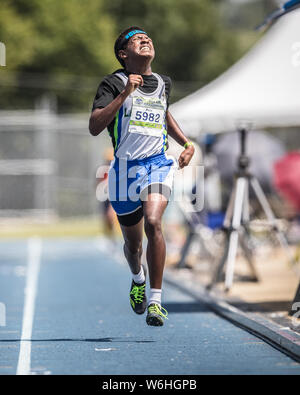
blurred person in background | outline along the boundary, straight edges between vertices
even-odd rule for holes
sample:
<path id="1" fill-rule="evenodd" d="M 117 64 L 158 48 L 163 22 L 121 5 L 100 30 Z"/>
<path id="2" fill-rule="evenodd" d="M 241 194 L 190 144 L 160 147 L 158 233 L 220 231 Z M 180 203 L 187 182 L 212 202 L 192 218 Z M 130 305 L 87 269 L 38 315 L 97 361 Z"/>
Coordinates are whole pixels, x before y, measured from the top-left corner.
<path id="1" fill-rule="evenodd" d="M 97 190 L 96 194 L 99 201 L 100 219 L 100 226 L 104 225 L 104 234 L 114 241 L 116 236 L 116 224 L 117 220 L 115 211 L 114 211 L 108 198 L 107 190 L 108 188 L 108 173 L 109 167 L 113 159 L 114 155 L 113 148 L 106 148 L 104 153 L 104 157 L 105 161 L 101 167 L 101 172 L 98 171 L 96 176 L 97 184 Z M 103 168 L 104 165 L 107 169 L 105 171 Z"/>
<path id="2" fill-rule="evenodd" d="M 178 160 L 180 169 L 188 165 L 194 153 L 194 146 L 185 136 L 169 112 L 168 107 L 171 84 L 170 78 L 152 72 L 151 65 L 155 55 L 154 45 L 148 34 L 139 27 L 130 27 L 120 34 L 115 43 L 115 55 L 123 68 L 104 78 L 97 91 L 90 120 L 90 131 L 95 137 L 107 127 L 111 137 L 115 156 L 109 171 L 109 196 L 112 205 L 117 214 L 124 239 L 124 253 L 132 273 L 132 282 L 130 292 L 130 304 L 135 313 L 142 314 L 147 310 L 146 323 L 152 326 L 162 326 L 168 313 L 161 305 L 162 282 L 166 253 L 166 248 L 161 226 L 162 216 L 167 206 L 173 184 L 173 179 L 177 164 L 174 158 L 164 155 L 167 148 L 167 132 L 184 148 Z M 150 283 L 150 296 L 147 303 L 145 288 L 146 274 L 141 262 L 143 233 L 144 229 L 148 240 L 147 255 Z"/>

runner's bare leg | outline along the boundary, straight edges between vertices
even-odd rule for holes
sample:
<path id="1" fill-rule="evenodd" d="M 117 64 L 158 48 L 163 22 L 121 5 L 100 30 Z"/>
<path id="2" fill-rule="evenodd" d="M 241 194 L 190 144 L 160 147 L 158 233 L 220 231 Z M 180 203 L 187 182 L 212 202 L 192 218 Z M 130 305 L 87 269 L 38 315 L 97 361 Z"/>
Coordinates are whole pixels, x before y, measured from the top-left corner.
<path id="1" fill-rule="evenodd" d="M 144 219 L 145 223 L 144 226 L 146 235 L 148 239 L 147 252 L 146 254 L 149 272 L 150 286 L 152 288 L 161 289 L 162 285 L 163 272 L 165 263 L 166 251 L 166 247 L 164 237 L 163 237 L 161 224 L 162 216 L 168 204 L 168 200 L 163 195 L 156 193 L 152 193 L 148 195 L 148 200 L 143 202 Z"/>
<path id="2" fill-rule="evenodd" d="M 120 224 L 125 244 L 124 245 L 124 253 L 131 270 L 132 274 L 138 274 L 141 268 L 142 243 L 143 237 L 143 226 L 144 222 L 143 217 L 136 225 L 130 226 L 124 226 Z"/>

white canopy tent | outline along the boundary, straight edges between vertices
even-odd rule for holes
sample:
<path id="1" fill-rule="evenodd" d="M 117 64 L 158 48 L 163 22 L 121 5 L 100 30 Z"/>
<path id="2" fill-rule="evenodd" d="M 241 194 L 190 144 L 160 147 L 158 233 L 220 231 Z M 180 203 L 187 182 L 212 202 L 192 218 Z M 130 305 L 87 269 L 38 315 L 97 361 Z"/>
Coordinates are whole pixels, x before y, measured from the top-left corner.
<path id="1" fill-rule="evenodd" d="M 287 126 L 300 126 L 300 9 L 297 9 L 280 18 L 252 50 L 221 76 L 203 88 L 170 106 L 170 111 L 187 135 L 192 137 L 207 132 L 217 133 L 235 130 L 240 120 L 248 120 L 252 122 L 254 128 L 274 127 Z"/>

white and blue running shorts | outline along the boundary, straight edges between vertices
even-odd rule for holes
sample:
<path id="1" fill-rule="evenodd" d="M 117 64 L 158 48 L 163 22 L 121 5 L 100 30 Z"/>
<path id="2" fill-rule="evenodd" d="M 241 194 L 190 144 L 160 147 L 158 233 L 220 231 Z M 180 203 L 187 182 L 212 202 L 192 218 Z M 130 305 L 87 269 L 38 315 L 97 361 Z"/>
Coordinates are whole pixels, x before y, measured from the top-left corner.
<path id="1" fill-rule="evenodd" d="M 126 226 L 131 226 L 139 222 L 143 215 L 142 206 L 142 202 L 146 200 L 149 193 L 162 193 L 168 200 L 172 191 L 174 175 L 175 171 L 178 167 L 177 161 L 171 156 L 166 156 L 164 152 L 144 159 L 128 160 L 122 159 L 115 157 L 110 166 L 108 178 L 108 185 L 109 199 L 115 212 L 117 213 L 120 224 Z"/>

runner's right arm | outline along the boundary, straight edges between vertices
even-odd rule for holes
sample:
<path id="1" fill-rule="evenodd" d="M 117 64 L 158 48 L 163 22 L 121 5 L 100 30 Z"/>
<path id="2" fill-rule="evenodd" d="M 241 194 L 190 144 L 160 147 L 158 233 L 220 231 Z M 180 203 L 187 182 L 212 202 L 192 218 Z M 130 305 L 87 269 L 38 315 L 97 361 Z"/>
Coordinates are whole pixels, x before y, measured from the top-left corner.
<path id="1" fill-rule="evenodd" d="M 89 122 L 89 127 L 90 133 L 94 136 L 98 135 L 111 123 L 115 116 L 117 112 L 120 108 L 128 96 L 141 85 L 143 85 L 143 78 L 139 75 L 131 74 L 129 76 L 127 84 L 122 92 L 109 104 L 103 108 L 98 108 L 94 109 L 91 115 Z"/>

